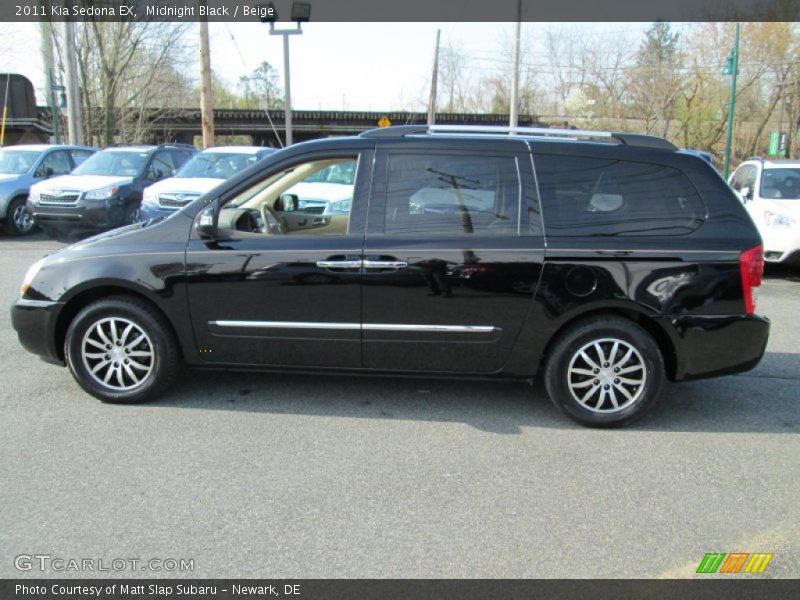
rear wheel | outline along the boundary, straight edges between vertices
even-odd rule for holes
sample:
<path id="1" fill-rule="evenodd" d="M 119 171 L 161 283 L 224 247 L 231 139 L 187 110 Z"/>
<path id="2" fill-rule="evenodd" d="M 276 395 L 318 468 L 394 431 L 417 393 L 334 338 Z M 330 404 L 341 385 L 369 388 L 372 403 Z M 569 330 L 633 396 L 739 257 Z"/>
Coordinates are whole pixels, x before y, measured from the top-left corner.
<path id="1" fill-rule="evenodd" d="M 65 344 L 65 353 L 70 371 L 84 390 L 102 400 L 109 402 L 141 402 L 151 399 L 168 387 L 179 370 L 178 347 L 167 321 L 157 310 L 145 301 L 130 297 L 118 296 L 101 300 L 89 305 L 77 315 L 68 328 Z"/>
<path id="2" fill-rule="evenodd" d="M 6 216 L 6 230 L 9 235 L 23 235 L 31 232 L 35 226 L 32 215 L 26 204 L 26 198 L 19 197 L 12 200 L 8 206 Z"/>
<path id="3" fill-rule="evenodd" d="M 597 427 L 618 427 L 626 425 L 639 418 L 658 401 L 664 381 L 663 359 L 657 344 L 650 334 L 638 325 L 624 318 L 604 316 L 586 320 L 568 329 L 557 339 L 547 360 L 545 370 L 545 384 L 550 398 L 560 411 L 582 424 Z"/>

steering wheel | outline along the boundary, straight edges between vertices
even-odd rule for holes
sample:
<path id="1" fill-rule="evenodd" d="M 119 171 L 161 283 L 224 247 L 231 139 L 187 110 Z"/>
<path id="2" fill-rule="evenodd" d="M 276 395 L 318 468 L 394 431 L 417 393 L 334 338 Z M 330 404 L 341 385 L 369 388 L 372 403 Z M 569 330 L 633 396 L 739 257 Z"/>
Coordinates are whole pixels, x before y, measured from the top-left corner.
<path id="1" fill-rule="evenodd" d="M 271 208 L 265 203 L 261 207 L 261 213 L 264 223 L 264 229 L 263 233 L 268 234 L 285 234 L 286 232 L 283 222 L 273 209 Z"/>

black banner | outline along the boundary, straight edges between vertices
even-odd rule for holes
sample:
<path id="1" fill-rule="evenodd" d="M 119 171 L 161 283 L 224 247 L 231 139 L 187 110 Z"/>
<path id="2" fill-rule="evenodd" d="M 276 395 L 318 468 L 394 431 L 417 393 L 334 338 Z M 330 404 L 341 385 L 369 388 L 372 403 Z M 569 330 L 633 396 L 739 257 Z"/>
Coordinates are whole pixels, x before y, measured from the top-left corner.
<path id="1" fill-rule="evenodd" d="M 282 579 L 264 580 L 242 579 L 199 580 L 181 579 L 174 580 L 130 579 L 0 580 L 0 597 L 4 600 L 236 600 L 244 598 L 263 600 L 278 598 L 286 600 L 486 600 L 491 599 L 514 600 L 546 599 L 607 598 L 617 600 L 632 598 L 643 600 L 669 598 L 693 599 L 796 598 L 799 586 L 797 580 L 769 580 L 742 578 L 680 580 L 362 580 Z"/>
<path id="2" fill-rule="evenodd" d="M 530 22 L 567 21 L 593 22 L 602 21 L 649 22 L 659 20 L 674 21 L 800 21 L 800 0 L 618 0 L 613 2 L 593 0 L 308 0 L 299 3 L 292 0 L 136 0 L 3 0 L 0 4 L 0 21 L 17 21 L 62 20 L 155 21 L 185 22 L 203 20 L 233 22 L 257 22 L 264 19 L 290 23 L 295 17 L 320 22 L 509 22 L 520 20 Z"/>

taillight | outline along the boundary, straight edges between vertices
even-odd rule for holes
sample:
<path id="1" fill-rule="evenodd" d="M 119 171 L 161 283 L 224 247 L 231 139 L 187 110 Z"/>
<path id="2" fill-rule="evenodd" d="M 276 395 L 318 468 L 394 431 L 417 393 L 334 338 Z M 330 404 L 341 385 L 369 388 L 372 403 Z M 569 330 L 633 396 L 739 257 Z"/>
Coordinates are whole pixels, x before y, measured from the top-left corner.
<path id="1" fill-rule="evenodd" d="M 753 314 L 755 311 L 754 288 L 761 286 L 764 267 L 763 247 L 759 245 L 741 253 L 740 258 L 740 270 L 746 314 Z"/>

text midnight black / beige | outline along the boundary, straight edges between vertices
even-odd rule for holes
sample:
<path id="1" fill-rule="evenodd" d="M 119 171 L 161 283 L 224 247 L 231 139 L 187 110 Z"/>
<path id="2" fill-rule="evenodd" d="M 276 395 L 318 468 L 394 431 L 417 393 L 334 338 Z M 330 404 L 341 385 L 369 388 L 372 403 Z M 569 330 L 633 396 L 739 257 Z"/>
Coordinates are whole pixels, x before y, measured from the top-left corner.
<path id="1" fill-rule="evenodd" d="M 242 16 L 249 17 L 257 17 L 261 18 L 274 17 L 274 8 L 267 6 L 252 6 L 246 5 L 233 7 L 233 14 L 228 6 L 216 7 L 209 7 L 204 5 L 196 6 L 192 5 L 172 6 L 152 6 L 148 5 L 146 8 L 146 16 L 157 17 L 167 17 L 179 19 L 192 18 L 196 16 L 203 17 L 238 17 L 240 12 Z"/>

